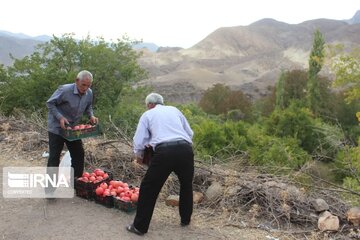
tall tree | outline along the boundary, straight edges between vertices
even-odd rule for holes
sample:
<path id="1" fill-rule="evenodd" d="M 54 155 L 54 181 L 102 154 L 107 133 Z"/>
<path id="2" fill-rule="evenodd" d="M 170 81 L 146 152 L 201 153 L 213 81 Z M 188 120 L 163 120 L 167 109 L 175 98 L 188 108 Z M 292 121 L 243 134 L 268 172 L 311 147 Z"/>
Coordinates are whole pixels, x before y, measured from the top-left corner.
<path id="1" fill-rule="evenodd" d="M 276 108 L 284 109 L 285 105 L 284 100 L 285 87 L 285 83 L 286 73 L 282 72 L 280 75 L 280 76 L 277 83 L 276 84 Z"/>
<path id="2" fill-rule="evenodd" d="M 245 118 L 249 116 L 251 109 L 251 103 L 247 96 L 243 94 L 241 90 L 232 91 L 229 87 L 222 84 L 216 84 L 212 87 L 205 91 L 198 105 L 206 112 L 212 114 L 225 114 L 232 110 L 240 110 L 242 115 L 244 115 Z"/>
<path id="3" fill-rule="evenodd" d="M 307 99 L 308 105 L 312 110 L 315 114 L 319 114 L 321 107 L 321 103 L 322 101 L 320 91 L 320 85 L 318 79 L 318 74 L 322 68 L 324 61 L 325 56 L 324 51 L 325 42 L 323 37 L 320 31 L 316 30 L 314 34 L 313 46 L 310 54 L 309 61 L 308 79 L 307 88 Z"/>

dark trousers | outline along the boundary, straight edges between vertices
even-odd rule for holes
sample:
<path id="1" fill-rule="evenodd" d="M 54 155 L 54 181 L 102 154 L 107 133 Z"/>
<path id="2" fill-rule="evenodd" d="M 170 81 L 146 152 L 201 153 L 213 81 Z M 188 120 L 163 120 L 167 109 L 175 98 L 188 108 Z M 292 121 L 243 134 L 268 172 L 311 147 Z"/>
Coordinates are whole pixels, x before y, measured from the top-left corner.
<path id="1" fill-rule="evenodd" d="M 74 170 L 74 177 L 81 177 L 83 173 L 84 165 L 84 151 L 83 144 L 81 140 L 69 141 L 65 139 L 61 136 L 50 132 L 48 132 L 49 140 L 49 156 L 48 160 L 47 167 L 58 167 L 60 163 L 60 156 L 63 149 L 65 143 L 70 153 L 71 159 L 71 166 Z"/>
<path id="2" fill-rule="evenodd" d="M 179 179 L 180 185 L 179 214 L 180 214 L 181 222 L 186 223 L 190 222 L 193 209 L 193 191 L 192 186 L 194 171 L 194 156 L 192 146 L 188 144 L 179 144 L 170 146 L 160 147 L 155 151 L 148 169 L 140 185 L 140 191 L 136 215 L 134 221 L 135 228 L 144 233 L 148 232 L 149 225 L 151 220 L 157 197 L 161 189 L 171 172 L 175 172 Z"/>

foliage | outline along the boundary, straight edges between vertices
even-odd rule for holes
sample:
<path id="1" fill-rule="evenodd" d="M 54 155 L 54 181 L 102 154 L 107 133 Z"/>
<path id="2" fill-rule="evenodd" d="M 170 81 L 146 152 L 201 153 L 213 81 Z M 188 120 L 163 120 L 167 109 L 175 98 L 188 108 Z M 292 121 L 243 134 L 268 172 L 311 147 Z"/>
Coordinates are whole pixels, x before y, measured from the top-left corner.
<path id="1" fill-rule="evenodd" d="M 315 151 L 312 153 L 314 159 L 319 159 L 323 161 L 333 161 L 337 153 L 344 147 L 345 139 L 344 133 L 341 128 L 337 126 L 328 124 L 324 122 L 317 118 L 313 127 L 313 131 L 316 138 L 317 143 Z"/>
<path id="2" fill-rule="evenodd" d="M 293 70 L 282 72 L 277 83 L 276 90 L 276 105 L 282 109 L 287 108 L 293 100 L 297 100 L 302 106 L 306 106 L 307 91 L 308 77 L 308 73 L 303 70 Z M 317 110 L 319 114 L 318 115 L 329 117 L 334 117 L 333 111 L 329 110 L 334 106 L 333 101 L 333 94 L 330 90 L 330 80 L 326 77 L 321 76 L 317 76 L 317 82 L 319 89 L 319 94 L 321 101 L 317 103 L 318 108 Z"/>
<path id="3" fill-rule="evenodd" d="M 224 158 L 228 157 L 237 153 L 246 153 L 249 157 L 249 161 L 253 164 L 264 166 L 269 166 L 288 167 L 291 169 L 297 169 L 310 159 L 310 155 L 299 146 L 299 140 L 291 137 L 279 137 L 268 135 L 260 125 L 256 124 L 251 125 L 241 121 L 234 122 L 229 120 L 224 122 L 219 119 L 211 120 L 204 118 L 195 124 L 191 122 L 194 132 L 194 143 L 198 156 L 203 159 L 208 159 L 209 157 Z"/>
<path id="4" fill-rule="evenodd" d="M 297 100 L 301 102 L 304 102 L 306 95 L 307 89 L 306 91 L 307 85 L 308 77 L 306 72 L 303 70 L 294 70 L 290 71 L 287 71 L 285 76 L 284 91 L 284 106 L 287 107 L 289 106 L 292 100 Z M 324 83 L 321 85 L 325 85 L 325 81 L 326 80 L 322 81 L 324 79 L 322 78 L 318 80 Z M 325 87 L 321 87 L 320 90 L 324 90 L 327 88 Z"/>
<path id="5" fill-rule="evenodd" d="M 291 137 L 299 140 L 301 145 L 304 149 L 310 153 L 312 153 L 316 146 L 316 142 L 314 134 L 312 130 L 312 126 L 314 126 L 314 122 L 312 113 L 308 109 L 303 107 L 297 102 L 293 102 L 289 107 L 283 110 L 279 109 L 276 109 L 265 122 L 264 126 L 267 134 L 274 135 L 280 137 Z"/>
<path id="6" fill-rule="evenodd" d="M 241 90 L 233 91 L 227 86 L 220 84 L 216 84 L 212 87 L 205 91 L 198 105 L 206 112 L 210 114 L 215 114 L 217 115 L 222 114 L 226 114 L 232 110 L 238 110 L 239 116 L 242 120 L 243 119 L 250 116 L 251 107 L 251 103 L 247 97 L 243 94 Z"/>
<path id="7" fill-rule="evenodd" d="M 255 101 L 254 105 L 253 103 L 252 114 L 255 119 L 260 119 L 263 117 L 268 117 L 274 110 L 276 106 L 276 92 L 275 88 L 270 88 L 270 94 Z"/>
<path id="8" fill-rule="evenodd" d="M 360 146 L 352 147 L 347 146 L 341 151 L 339 153 L 336 158 L 337 169 L 336 174 L 343 179 L 343 186 L 356 192 L 360 192 Z M 345 196 L 349 199 L 355 200 L 354 196 L 349 195 Z M 359 204 L 358 196 L 356 197 Z M 360 137 L 358 142 L 360 145 Z"/>
<path id="9" fill-rule="evenodd" d="M 276 107 L 283 109 L 284 109 L 284 97 L 285 87 L 284 89 L 285 81 L 285 74 L 286 73 L 282 72 L 276 84 Z"/>
<path id="10" fill-rule="evenodd" d="M 0 89 L 0 96 L 3 100 L 1 110 L 6 114 L 10 114 L 14 108 L 21 108 L 29 110 L 44 108 L 46 101 L 59 85 L 74 82 L 78 71 L 86 69 L 93 73 L 94 79 L 92 88 L 94 93 L 94 108 L 101 107 L 103 111 L 113 112 L 113 108 L 116 104 L 124 86 L 134 83 L 145 76 L 144 70 L 142 70 L 136 61 L 139 55 L 131 49 L 131 41 L 125 38 L 116 42 L 109 43 L 100 38 L 96 40 L 91 40 L 89 36 L 85 39 L 81 40 L 74 39 L 72 34 L 66 34 L 61 37 L 55 37 L 49 42 L 38 46 L 37 50 L 33 54 L 22 59 L 15 59 L 13 66 L 8 68 L 9 77 Z"/>
<path id="11" fill-rule="evenodd" d="M 297 139 L 290 137 L 284 137 L 282 138 L 274 136 L 268 135 L 259 127 L 256 125 L 254 125 L 249 128 L 247 136 L 248 137 L 249 145 L 248 151 L 251 163 L 263 166 L 288 167 L 292 169 L 298 169 L 306 162 L 311 158 L 310 155 L 299 146 L 299 142 Z"/>
<path id="12" fill-rule="evenodd" d="M 345 93 L 346 98 L 345 99 L 347 103 L 354 102 L 360 100 L 360 49 L 356 48 L 350 52 L 345 54 L 343 46 L 337 46 L 330 49 L 332 57 L 332 61 L 331 68 L 334 72 L 336 77 L 335 81 L 333 83 L 333 87 L 338 88 L 343 88 Z"/>
<path id="13" fill-rule="evenodd" d="M 343 130 L 345 134 L 346 138 L 350 143 L 355 144 L 357 141 L 358 136 L 360 136 L 360 127 L 357 120 L 356 115 L 360 108 L 360 101 L 353 101 L 348 103 L 347 104 L 345 100 L 346 96 L 342 90 L 338 92 L 333 94 L 332 102 L 329 106 L 334 114 L 334 119 L 333 123 L 339 125 Z"/>
<path id="14" fill-rule="evenodd" d="M 121 95 L 115 105 L 112 112 L 109 112 L 105 109 L 98 108 L 98 114 L 101 116 L 107 117 L 111 119 L 114 125 L 122 131 L 124 135 L 130 139 L 134 134 L 140 117 L 147 109 L 144 101 L 146 95 L 150 92 L 149 88 L 141 87 L 135 89 L 129 86 L 124 86 Z M 112 129 L 112 127 L 108 121 L 105 121 L 104 126 L 109 129 Z M 113 135 L 113 131 L 107 131 L 107 135 L 111 136 Z"/>
<path id="15" fill-rule="evenodd" d="M 191 124 L 194 131 L 194 142 L 196 149 L 200 156 L 206 157 L 211 156 L 215 157 L 228 156 L 234 154 L 238 151 L 244 151 L 247 145 L 246 142 L 246 129 L 247 124 L 241 121 L 235 122 L 231 121 L 227 121 L 223 123 L 215 120 L 203 119 L 202 121 L 196 124 Z"/>
<path id="16" fill-rule="evenodd" d="M 320 106 L 319 105 L 322 101 L 320 91 L 320 86 L 318 81 L 317 76 L 321 69 L 323 65 L 324 61 L 324 48 L 325 42 L 323 37 L 320 31 L 316 30 L 314 34 L 313 46 L 310 54 L 309 61 L 308 81 L 307 84 L 307 95 L 308 105 L 316 115 L 319 113 Z"/>
<path id="17" fill-rule="evenodd" d="M 265 122 L 265 130 L 267 134 L 282 137 L 288 137 L 298 139 L 300 146 L 310 154 L 322 159 L 328 159 L 334 156 L 334 155 L 342 143 L 342 132 L 337 128 L 323 122 L 319 119 L 315 119 L 312 113 L 309 109 L 302 107 L 302 104 L 295 101 L 293 101 L 288 108 L 283 110 L 279 109 L 276 109 Z"/>

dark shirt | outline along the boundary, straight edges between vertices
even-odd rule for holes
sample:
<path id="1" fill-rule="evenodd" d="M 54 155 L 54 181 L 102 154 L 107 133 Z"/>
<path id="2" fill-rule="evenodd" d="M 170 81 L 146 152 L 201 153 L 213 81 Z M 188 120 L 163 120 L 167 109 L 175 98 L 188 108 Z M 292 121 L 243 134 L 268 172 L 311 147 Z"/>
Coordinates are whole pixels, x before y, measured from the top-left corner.
<path id="1" fill-rule="evenodd" d="M 48 100 L 46 104 L 48 108 L 48 131 L 52 133 L 60 135 L 61 129 L 59 120 L 64 117 L 68 120 L 71 125 L 76 125 L 85 112 L 89 117 L 93 116 L 92 103 L 93 96 L 92 91 L 90 88 L 82 95 L 79 93 L 75 83 L 71 84 L 67 84 L 59 86 L 59 87 Z"/>

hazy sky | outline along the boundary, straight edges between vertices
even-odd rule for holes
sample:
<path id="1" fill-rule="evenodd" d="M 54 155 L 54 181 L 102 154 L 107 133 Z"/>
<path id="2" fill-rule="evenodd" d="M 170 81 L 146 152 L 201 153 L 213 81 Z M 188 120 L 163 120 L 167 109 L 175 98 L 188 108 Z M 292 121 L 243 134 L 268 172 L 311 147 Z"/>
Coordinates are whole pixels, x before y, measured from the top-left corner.
<path id="1" fill-rule="evenodd" d="M 177 46 L 188 48 L 200 41 L 213 31 L 220 27 L 247 25 L 263 18 L 271 18 L 284 22 L 295 24 L 308 20 L 319 18 L 327 18 L 339 20 L 351 18 L 360 7 L 360 0 L 96 0 L 0 0 L 0 29 L 16 33 L 24 33 L 31 36 L 42 35 L 54 35 L 59 36 L 64 33 L 75 33 L 77 38 L 82 38 L 88 34 L 93 38 L 101 36 L 108 40 L 115 40 L 125 34 L 134 39 L 152 42 L 160 46 Z"/>

